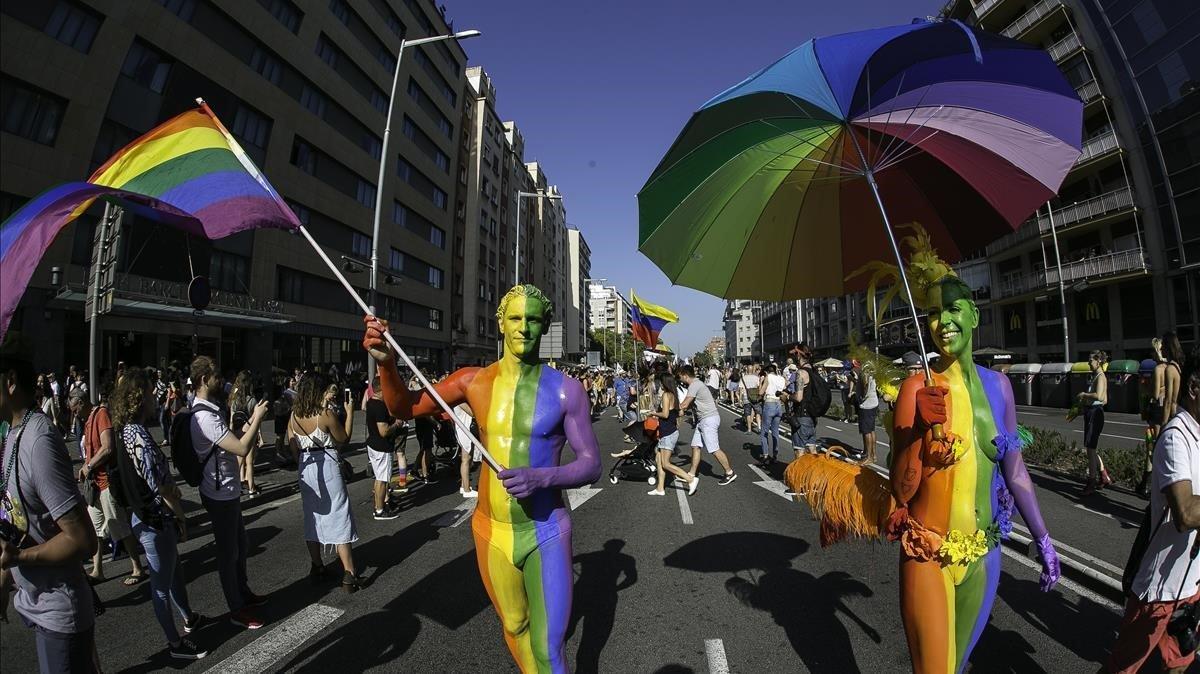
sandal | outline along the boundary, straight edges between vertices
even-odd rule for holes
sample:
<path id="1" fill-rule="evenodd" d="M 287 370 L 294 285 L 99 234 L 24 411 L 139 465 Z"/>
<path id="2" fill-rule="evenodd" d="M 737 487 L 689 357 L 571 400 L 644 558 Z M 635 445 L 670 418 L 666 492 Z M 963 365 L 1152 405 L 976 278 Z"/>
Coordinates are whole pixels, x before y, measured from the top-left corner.
<path id="1" fill-rule="evenodd" d="M 357 576 L 348 571 L 344 571 L 342 582 L 342 589 L 348 593 L 351 594 L 361 589 L 364 585 L 364 580 L 361 576 Z"/>
<path id="2" fill-rule="evenodd" d="M 129 587 L 134 586 L 149 578 L 149 574 L 144 572 L 140 574 L 132 574 L 125 578 L 122 582 L 123 585 Z"/>

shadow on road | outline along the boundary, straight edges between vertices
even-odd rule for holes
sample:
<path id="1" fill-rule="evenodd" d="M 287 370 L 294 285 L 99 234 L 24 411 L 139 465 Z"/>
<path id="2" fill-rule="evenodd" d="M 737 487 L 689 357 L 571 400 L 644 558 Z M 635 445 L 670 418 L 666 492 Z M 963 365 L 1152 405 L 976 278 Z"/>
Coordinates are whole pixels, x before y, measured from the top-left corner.
<path id="1" fill-rule="evenodd" d="M 1030 471 L 1031 478 L 1038 488 L 1056 493 L 1073 502 L 1082 505 L 1095 512 L 1111 515 L 1123 529 L 1136 529 L 1142 520 L 1144 505 L 1140 503 L 1136 505 L 1127 504 L 1115 497 L 1106 496 L 1108 490 L 1095 493 L 1090 496 L 1081 496 L 1082 482 L 1038 471 Z"/>
<path id="2" fill-rule="evenodd" d="M 636 560 L 631 556 L 622 552 L 626 541 L 611 538 L 604 545 L 602 550 L 576 555 L 574 561 L 579 567 L 579 574 L 574 586 L 574 602 L 572 615 L 566 633 L 566 640 L 570 641 L 581 622 L 583 626 L 576 657 L 575 671 L 579 674 L 598 672 L 600 655 L 611 634 L 614 624 L 619 592 L 634 585 L 638 579 Z"/>
<path id="3" fill-rule="evenodd" d="M 1109 609 L 1081 595 L 1073 603 L 1061 589 L 1046 593 L 1041 592 L 1036 581 L 1019 579 L 1002 572 L 998 595 L 1011 609 L 1032 626 L 1067 648 L 1082 659 L 1099 664 L 1105 659 L 1114 639 L 1120 616 Z M 1001 647 L 1007 655 L 1010 644 L 1017 639 L 1024 640 L 1021 636 L 996 632 L 1003 642 L 999 645 L 988 643 L 989 633 L 985 631 L 971 660 L 978 662 L 987 662 L 981 658 L 981 652 L 998 652 Z M 1032 647 L 1026 643 L 1022 648 L 1032 651 Z"/>

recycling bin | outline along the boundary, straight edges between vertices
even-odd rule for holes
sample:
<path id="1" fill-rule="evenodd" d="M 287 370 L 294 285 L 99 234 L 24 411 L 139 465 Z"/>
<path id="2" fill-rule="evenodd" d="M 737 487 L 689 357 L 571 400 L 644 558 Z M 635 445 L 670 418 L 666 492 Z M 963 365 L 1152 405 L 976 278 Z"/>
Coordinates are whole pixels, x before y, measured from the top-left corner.
<path id="1" fill-rule="evenodd" d="M 1105 409 L 1112 412 L 1129 413 L 1140 413 L 1140 391 L 1139 362 L 1134 360 L 1114 360 L 1109 363 L 1106 370 L 1108 403 Z"/>
<path id="2" fill-rule="evenodd" d="M 1073 402 L 1070 377 L 1071 378 L 1072 363 L 1049 363 L 1043 364 L 1037 375 L 1038 386 L 1041 406 L 1067 409 Z"/>
<path id="3" fill-rule="evenodd" d="M 1038 378 L 1043 366 L 1039 363 L 1022 363 L 1012 365 L 1006 373 L 1012 388 L 1016 405 L 1035 406 L 1041 405 L 1041 393 Z"/>
<path id="4" fill-rule="evenodd" d="M 1003 363 L 1001 364 L 996 364 L 991 366 L 990 369 L 994 371 L 998 372 L 1002 374 L 1007 374 L 1013 364 L 1009 363 Z"/>

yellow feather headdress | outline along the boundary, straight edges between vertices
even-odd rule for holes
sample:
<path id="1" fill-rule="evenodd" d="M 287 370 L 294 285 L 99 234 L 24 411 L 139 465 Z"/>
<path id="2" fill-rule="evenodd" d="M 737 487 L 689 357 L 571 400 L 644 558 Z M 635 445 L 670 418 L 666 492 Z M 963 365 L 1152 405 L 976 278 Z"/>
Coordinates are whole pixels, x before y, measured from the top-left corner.
<path id="1" fill-rule="evenodd" d="M 955 274 L 951 266 L 940 258 L 934 248 L 928 231 L 917 221 L 898 226 L 896 230 L 911 230 L 913 234 L 900 238 L 899 245 L 902 250 L 906 248 L 911 250 L 906 270 L 914 301 L 919 308 L 927 305 L 930 289 L 944 278 Z M 879 284 L 890 285 L 878 303 L 868 302 L 868 314 L 878 326 L 880 316 L 884 314 L 897 295 L 902 295 L 903 287 L 897 265 L 881 261 L 872 261 L 846 276 L 847 281 L 862 274 L 870 273 L 867 290 L 868 297 L 875 296 Z"/>

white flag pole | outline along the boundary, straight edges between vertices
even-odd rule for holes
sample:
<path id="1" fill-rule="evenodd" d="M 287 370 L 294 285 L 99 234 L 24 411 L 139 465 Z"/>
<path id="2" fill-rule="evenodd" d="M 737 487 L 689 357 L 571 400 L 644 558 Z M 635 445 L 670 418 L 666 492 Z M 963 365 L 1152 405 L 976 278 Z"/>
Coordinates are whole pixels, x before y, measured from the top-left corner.
<path id="1" fill-rule="evenodd" d="M 469 437 L 473 446 L 479 450 L 484 461 L 497 473 L 504 469 L 491 455 L 465 424 L 459 418 L 400 346 L 389 331 L 384 335 L 395 352 L 418 379 L 422 385 L 463 434 Z M 368 306 L 303 225 L 300 225 L 299 231 L 322 259 L 358 305 L 365 315 L 373 315 Z"/>

